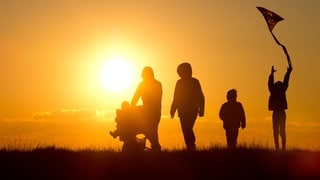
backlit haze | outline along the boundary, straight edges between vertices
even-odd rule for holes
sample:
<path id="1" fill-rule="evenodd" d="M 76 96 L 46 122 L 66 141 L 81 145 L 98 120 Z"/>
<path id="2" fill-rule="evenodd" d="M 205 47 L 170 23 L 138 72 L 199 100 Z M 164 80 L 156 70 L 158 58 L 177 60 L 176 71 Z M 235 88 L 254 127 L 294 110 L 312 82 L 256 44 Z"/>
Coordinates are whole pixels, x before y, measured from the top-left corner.
<path id="1" fill-rule="evenodd" d="M 255 6 L 262 6 L 277 13 L 285 19 L 278 23 L 273 31 L 281 43 L 285 45 L 291 57 L 293 68 L 287 94 L 288 103 L 287 118 L 287 138 L 288 148 L 298 147 L 316 149 L 320 149 L 320 94 L 319 52 L 320 42 L 319 0 L 302 1 L 298 0 L 251 0 L 241 1 L 207 0 L 190 1 L 176 0 L 148 1 L 112 0 L 58 0 L 54 1 L 46 0 L 0 0 L 0 147 L 52 145 L 74 148 L 87 147 L 118 148 L 121 144 L 118 139 L 112 139 L 108 132 L 115 129 L 115 111 L 124 99 L 130 101 L 137 86 L 141 79 L 140 74 L 143 66 L 152 66 L 156 79 L 160 81 L 163 87 L 162 118 L 159 127 L 160 142 L 164 149 L 180 148 L 184 146 L 181 129 L 177 116 L 173 120 L 168 117 L 175 84 L 178 79 L 176 68 L 181 62 L 189 62 L 193 68 L 193 76 L 199 79 L 206 98 L 205 117 L 198 119 L 194 127 L 198 146 L 204 147 L 214 144 L 225 145 L 225 136 L 221 121 L 218 116 L 219 107 L 226 101 L 226 92 L 233 87 L 238 90 L 238 100 L 243 104 L 247 119 L 247 128 L 239 132 L 239 143 L 255 144 L 273 147 L 271 112 L 267 110 L 268 95 L 267 82 L 272 64 L 276 68 L 275 80 L 282 80 L 287 67 L 287 61 L 281 47 L 274 42 L 263 17 Z M 123 68 L 111 67 L 121 74 L 110 74 L 110 61 L 121 61 Z M 125 82 L 112 89 L 109 83 Z"/>

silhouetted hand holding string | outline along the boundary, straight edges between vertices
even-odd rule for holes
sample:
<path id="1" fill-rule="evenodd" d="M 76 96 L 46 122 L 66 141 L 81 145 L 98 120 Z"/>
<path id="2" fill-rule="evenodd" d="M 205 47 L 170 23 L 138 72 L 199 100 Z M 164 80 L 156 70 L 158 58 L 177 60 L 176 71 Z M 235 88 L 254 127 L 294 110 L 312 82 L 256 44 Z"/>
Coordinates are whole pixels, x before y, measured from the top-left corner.
<path id="1" fill-rule="evenodd" d="M 272 74 L 278 70 L 276 70 L 274 68 L 274 66 L 272 66 L 271 70 L 271 74 Z"/>

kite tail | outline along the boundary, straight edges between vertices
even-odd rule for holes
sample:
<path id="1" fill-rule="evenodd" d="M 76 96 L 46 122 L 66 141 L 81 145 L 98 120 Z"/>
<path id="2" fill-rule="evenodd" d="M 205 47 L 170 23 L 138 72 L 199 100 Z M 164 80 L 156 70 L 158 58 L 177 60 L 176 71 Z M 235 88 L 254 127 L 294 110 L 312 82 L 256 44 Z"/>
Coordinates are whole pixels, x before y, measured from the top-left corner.
<path id="1" fill-rule="evenodd" d="M 274 39 L 278 45 L 283 46 L 278 40 L 274 34 L 273 34 L 272 30 L 269 29 Z"/>
<path id="2" fill-rule="evenodd" d="M 292 67 L 291 60 L 286 48 L 283 44 L 281 44 L 271 30 L 269 29 L 274 39 L 279 46 L 281 46 L 287 58 L 288 63 L 289 67 Z"/>
<path id="3" fill-rule="evenodd" d="M 284 52 L 287 58 L 288 63 L 289 67 L 292 67 L 291 60 L 286 48 L 284 45 L 281 45 Z"/>

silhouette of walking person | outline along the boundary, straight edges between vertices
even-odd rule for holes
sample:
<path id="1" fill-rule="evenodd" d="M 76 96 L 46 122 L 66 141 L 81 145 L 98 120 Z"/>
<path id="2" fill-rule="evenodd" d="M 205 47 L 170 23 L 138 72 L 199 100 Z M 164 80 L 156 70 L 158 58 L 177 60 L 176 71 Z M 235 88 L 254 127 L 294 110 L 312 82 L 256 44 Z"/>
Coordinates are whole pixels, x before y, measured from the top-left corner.
<path id="1" fill-rule="evenodd" d="M 227 102 L 223 103 L 221 107 L 219 112 L 219 116 L 220 118 L 223 122 L 223 128 L 225 129 L 228 148 L 236 148 L 237 143 L 238 133 L 240 126 L 243 130 L 246 126 L 246 121 L 245 112 L 243 107 L 241 103 L 237 101 L 237 93 L 236 89 L 232 89 L 227 92 Z"/>
<path id="2" fill-rule="evenodd" d="M 204 111 L 205 99 L 201 87 L 200 83 L 198 79 L 192 77 L 192 66 L 188 63 L 182 63 L 177 67 L 177 72 L 180 77 L 176 84 L 174 92 L 174 96 L 170 112 L 172 119 L 177 109 L 180 122 L 186 146 L 188 151 L 194 151 L 196 147 L 195 144 L 195 136 L 193 131 L 193 127 L 196 120 L 197 116 L 204 117 Z"/>
<path id="3" fill-rule="evenodd" d="M 131 106 L 135 106 L 139 99 L 140 97 L 142 100 L 143 104 L 143 108 L 145 116 L 147 122 L 146 127 L 146 135 L 149 140 L 151 144 L 151 149 L 153 150 L 160 151 L 161 149 L 158 136 L 158 126 L 160 121 L 161 115 L 162 88 L 162 84 L 154 78 L 154 73 L 151 67 L 147 66 L 142 70 L 142 73 L 141 75 L 143 80 L 138 86 L 133 97 L 131 102 Z"/>
<path id="4" fill-rule="evenodd" d="M 280 135 L 282 142 L 282 150 L 286 150 L 286 134 L 285 130 L 286 120 L 286 114 L 285 110 L 288 108 L 287 105 L 286 92 L 289 84 L 289 80 L 292 69 L 292 67 L 290 63 L 289 66 L 285 75 L 284 78 L 283 82 L 279 81 L 278 80 L 275 84 L 274 81 L 274 74 L 276 71 L 273 66 L 272 66 L 268 81 L 268 87 L 270 94 L 268 105 L 268 107 L 269 111 L 273 111 L 272 116 L 273 128 L 274 142 L 276 150 L 279 150 L 279 135 Z"/>

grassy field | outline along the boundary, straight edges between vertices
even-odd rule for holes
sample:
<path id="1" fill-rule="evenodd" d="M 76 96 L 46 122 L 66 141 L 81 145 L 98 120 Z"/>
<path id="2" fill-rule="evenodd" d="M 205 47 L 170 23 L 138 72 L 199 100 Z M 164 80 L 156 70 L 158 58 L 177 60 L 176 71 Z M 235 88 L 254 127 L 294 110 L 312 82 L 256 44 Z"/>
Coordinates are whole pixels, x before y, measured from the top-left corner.
<path id="1" fill-rule="evenodd" d="M 0 150 L 0 179 L 241 179 L 320 179 L 320 151 L 299 150 L 277 151 L 264 148 L 250 148 L 244 147 L 233 150 L 229 150 L 224 148 L 214 147 L 193 152 L 178 150 L 157 152 L 129 153 L 116 152 L 111 150 L 85 150 L 73 151 L 66 149 L 56 149 L 54 146 L 50 147 L 44 147 L 26 151 L 20 150 Z"/>

